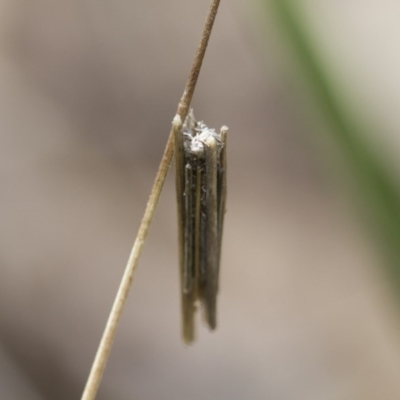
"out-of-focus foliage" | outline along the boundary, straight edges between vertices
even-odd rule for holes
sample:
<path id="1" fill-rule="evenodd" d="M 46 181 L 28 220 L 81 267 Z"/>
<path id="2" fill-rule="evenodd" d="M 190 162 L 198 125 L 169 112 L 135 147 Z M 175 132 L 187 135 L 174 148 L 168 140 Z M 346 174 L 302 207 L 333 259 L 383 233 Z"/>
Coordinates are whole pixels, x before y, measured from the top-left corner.
<path id="1" fill-rule="evenodd" d="M 398 290 L 400 293 L 400 195 L 395 176 L 383 161 L 382 153 L 377 150 L 368 139 L 366 124 L 346 107 L 341 93 L 333 84 L 308 33 L 306 25 L 303 20 L 298 4 L 291 0 L 264 0 L 269 3 L 282 30 L 291 43 L 293 52 L 297 58 L 312 93 L 331 129 L 327 130 L 333 137 L 344 157 L 349 174 L 354 181 L 357 192 L 358 205 L 363 212 L 362 216 L 368 223 L 377 241 L 382 247 L 388 263 L 391 267 L 391 272 L 396 281 Z"/>

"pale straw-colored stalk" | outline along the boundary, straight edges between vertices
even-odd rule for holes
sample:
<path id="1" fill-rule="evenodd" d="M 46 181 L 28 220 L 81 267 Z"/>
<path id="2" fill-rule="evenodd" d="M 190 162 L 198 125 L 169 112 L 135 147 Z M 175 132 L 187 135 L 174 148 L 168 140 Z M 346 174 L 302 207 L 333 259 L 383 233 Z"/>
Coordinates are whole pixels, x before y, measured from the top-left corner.
<path id="1" fill-rule="evenodd" d="M 101 340 L 82 396 L 80 400 L 94 400 L 97 394 L 98 390 L 107 362 L 116 333 L 118 325 L 133 279 L 144 244 L 152 221 L 163 186 L 173 155 L 173 130 L 171 130 L 167 143 L 151 192 L 133 247 L 130 255 L 111 311 Z M 201 38 L 187 82 L 182 96 L 178 105 L 177 113 L 184 122 L 189 109 L 203 60 L 217 12 L 219 6 L 220 0 L 213 0 L 208 14 Z"/>

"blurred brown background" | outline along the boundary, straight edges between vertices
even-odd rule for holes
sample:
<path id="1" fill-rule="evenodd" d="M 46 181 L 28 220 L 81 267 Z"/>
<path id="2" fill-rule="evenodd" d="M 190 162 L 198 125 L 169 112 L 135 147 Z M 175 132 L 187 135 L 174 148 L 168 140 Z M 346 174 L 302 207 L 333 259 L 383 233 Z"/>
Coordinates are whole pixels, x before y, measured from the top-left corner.
<path id="1" fill-rule="evenodd" d="M 186 349 L 180 339 L 175 197 L 173 170 L 168 177 L 120 327 L 98 399 L 176 400 L 181 399 L 361 400 L 400 399 L 400 347 L 399 312 L 381 266 L 381 260 L 339 189 L 334 168 L 308 134 L 313 124 L 306 116 L 279 31 L 260 3 L 223 0 L 193 103 L 197 117 L 213 127 L 229 126 L 228 210 L 225 227 L 218 330 L 212 335 L 201 327 L 197 344 Z M 195 50 L 209 1 L 44 1 L 0 0 L 0 222 L 0 399 L 79 399 L 140 221 Z M 379 137 L 389 150 L 388 158 L 397 169 L 400 87 L 399 27 L 400 5 L 393 1 L 305 1 L 300 2 L 312 32 L 340 82 L 362 112 L 368 110 L 385 130 Z"/>

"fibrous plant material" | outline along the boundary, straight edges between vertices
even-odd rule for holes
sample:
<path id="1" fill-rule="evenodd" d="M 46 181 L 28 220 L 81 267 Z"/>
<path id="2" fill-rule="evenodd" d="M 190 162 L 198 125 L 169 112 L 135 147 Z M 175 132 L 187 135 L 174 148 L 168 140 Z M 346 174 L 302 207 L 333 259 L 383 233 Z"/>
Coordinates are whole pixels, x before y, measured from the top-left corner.
<path id="1" fill-rule="evenodd" d="M 196 122 L 192 109 L 183 123 L 178 114 L 173 120 L 176 175 L 176 184 L 178 212 L 179 258 L 180 263 L 182 322 L 183 338 L 186 343 L 191 343 L 195 336 L 194 319 L 197 305 L 202 306 L 204 319 L 210 329 L 216 329 L 216 302 L 219 284 L 219 270 L 221 254 L 222 232 L 226 198 L 226 146 L 227 126 L 222 126 L 220 134 L 207 127 L 202 121 Z"/>

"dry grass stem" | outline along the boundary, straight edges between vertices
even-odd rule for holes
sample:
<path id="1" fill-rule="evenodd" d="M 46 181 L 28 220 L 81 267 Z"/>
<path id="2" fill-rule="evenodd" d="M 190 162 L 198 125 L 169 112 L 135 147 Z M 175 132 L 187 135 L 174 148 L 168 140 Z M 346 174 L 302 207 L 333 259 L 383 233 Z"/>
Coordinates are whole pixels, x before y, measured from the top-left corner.
<path id="1" fill-rule="evenodd" d="M 167 143 L 152 189 L 137 235 L 110 314 L 94 361 L 82 396 L 80 400 L 91 400 L 95 399 L 106 365 L 116 333 L 117 328 L 133 279 L 138 263 L 156 208 L 163 186 L 173 155 L 173 130 L 171 130 Z M 184 92 L 177 108 L 177 112 L 183 121 L 184 121 L 188 112 L 210 36 L 217 12 L 219 6 L 220 0 L 213 0 L 207 18 L 203 31 L 198 49 L 195 56 L 191 71 L 186 84 Z"/>

